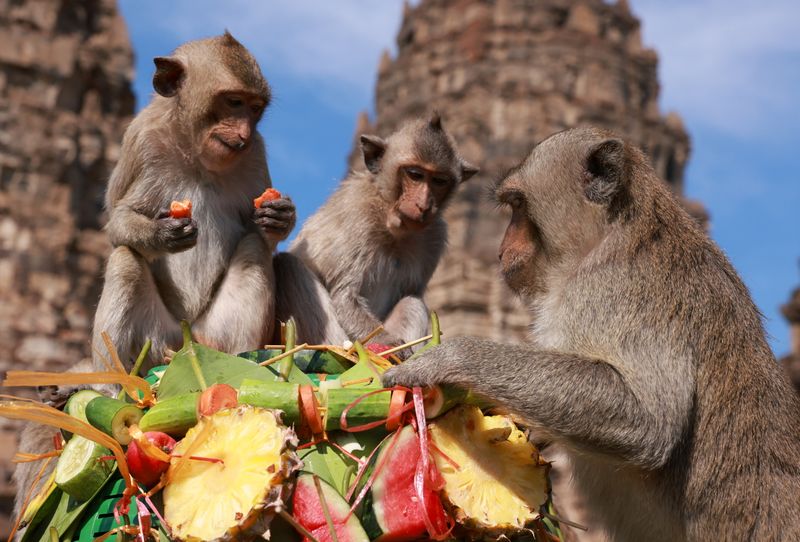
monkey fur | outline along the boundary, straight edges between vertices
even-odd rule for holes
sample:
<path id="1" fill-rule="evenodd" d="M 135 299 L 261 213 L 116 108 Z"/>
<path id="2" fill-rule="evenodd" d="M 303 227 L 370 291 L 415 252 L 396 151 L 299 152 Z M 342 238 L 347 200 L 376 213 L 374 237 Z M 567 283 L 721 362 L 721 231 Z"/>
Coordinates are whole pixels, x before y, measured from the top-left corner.
<path id="1" fill-rule="evenodd" d="M 360 136 L 366 170 L 351 173 L 323 206 L 306 221 L 288 253 L 276 256 L 275 263 L 278 284 L 277 311 L 281 321 L 295 314 L 298 326 L 298 340 L 313 343 L 340 344 L 347 339 L 358 340 L 382 324 L 385 331 L 373 339 L 379 343 L 396 345 L 424 335 L 428 326 L 428 311 L 421 297 L 446 245 L 446 227 L 442 212 L 457 186 L 479 171 L 458 156 L 454 140 L 443 128 L 440 116 L 434 113 L 430 118 L 411 121 L 385 140 L 373 135 Z"/>
<path id="2" fill-rule="evenodd" d="M 800 540 L 800 404 L 767 345 L 760 316 L 745 287 L 722 252 L 687 215 L 638 150 L 607 132 L 586 128 L 558 133 L 543 142 L 496 186 L 497 200 L 512 209 L 512 218 L 499 252 L 504 278 L 532 309 L 532 345 L 499 344 L 475 338 L 456 338 L 386 373 L 384 385 L 419 385 L 446 384 L 469 388 L 500 405 L 560 449 L 556 470 L 571 465 L 571 476 L 561 480 L 583 498 L 582 511 L 561 506 L 559 514 L 589 526 L 587 534 L 564 527 L 570 539 L 627 541 L 734 540 Z M 553 488 L 557 507 L 559 488 Z"/>
<path id="3" fill-rule="evenodd" d="M 275 286 L 271 255 L 277 243 L 287 237 L 295 222 L 295 208 L 287 197 L 265 203 L 257 210 L 252 201 L 270 186 L 264 143 L 255 128 L 270 100 L 270 88 L 250 52 L 227 32 L 222 36 L 185 43 L 170 56 L 153 59 L 157 68 L 152 82 L 157 93 L 149 105 L 136 116 L 124 135 L 120 159 L 111 175 L 105 201 L 110 216 L 106 228 L 113 249 L 106 266 L 104 286 L 93 325 L 94 370 L 105 370 L 100 356 L 107 351 L 99 334 L 107 332 L 127 369 L 148 338 L 154 342 L 143 370 L 163 361 L 166 350 L 181 347 L 180 320 L 188 320 L 198 341 L 231 353 L 258 348 L 273 333 Z M 21 451 L 48 451 L 54 430 L 30 424 L 21 435 Z M 15 473 L 18 490 L 17 512 L 37 470 L 37 464 L 20 464 Z M 192 218 L 170 218 L 168 210 L 171 200 L 191 199 L 194 213 Z M 50 404 L 63 402 L 75 387 L 41 390 Z M 87 365 L 73 369 L 82 372 L 93 369 Z"/>

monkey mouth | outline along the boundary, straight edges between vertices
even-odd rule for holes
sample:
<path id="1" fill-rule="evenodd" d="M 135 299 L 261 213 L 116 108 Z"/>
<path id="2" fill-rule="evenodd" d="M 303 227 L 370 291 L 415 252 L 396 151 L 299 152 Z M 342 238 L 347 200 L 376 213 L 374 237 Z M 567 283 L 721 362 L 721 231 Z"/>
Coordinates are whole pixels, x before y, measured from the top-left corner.
<path id="1" fill-rule="evenodd" d="M 430 219 L 424 215 L 418 218 L 408 216 L 401 212 L 398 212 L 399 217 L 403 228 L 409 231 L 414 231 L 412 232 L 420 231 L 426 228 L 430 224 Z"/>

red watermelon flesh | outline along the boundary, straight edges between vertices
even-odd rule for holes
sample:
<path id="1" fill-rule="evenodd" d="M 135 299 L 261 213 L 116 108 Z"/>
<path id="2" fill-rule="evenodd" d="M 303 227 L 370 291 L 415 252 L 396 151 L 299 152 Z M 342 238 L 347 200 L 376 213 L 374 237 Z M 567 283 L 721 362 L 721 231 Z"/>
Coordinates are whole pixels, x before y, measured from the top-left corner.
<path id="1" fill-rule="evenodd" d="M 412 426 L 405 426 L 396 437 L 391 437 L 384 442 L 375 462 L 375 468 L 381 468 L 371 488 L 371 510 L 365 510 L 364 515 L 373 517 L 363 519 L 365 527 L 372 532 L 378 527 L 382 534 L 374 540 L 382 542 L 395 542 L 416 540 L 428 533 L 423 515 L 426 508 L 430 522 L 438 532 L 446 532 L 448 528 L 446 514 L 435 487 L 438 476 L 434 466 L 428 473 L 425 486 L 425 509 L 421 506 L 414 485 L 414 478 L 420 455 L 420 443 Z"/>
<path id="2" fill-rule="evenodd" d="M 293 516 L 302 525 L 320 542 L 333 542 L 331 531 L 325 517 L 317 488 L 312 474 L 302 474 L 298 477 L 295 487 L 293 499 Z M 353 514 L 348 518 L 349 506 L 345 500 L 331 485 L 320 479 L 320 486 L 334 526 L 338 542 L 370 542 L 357 517 Z M 309 538 L 305 537 L 303 542 L 310 542 Z"/>

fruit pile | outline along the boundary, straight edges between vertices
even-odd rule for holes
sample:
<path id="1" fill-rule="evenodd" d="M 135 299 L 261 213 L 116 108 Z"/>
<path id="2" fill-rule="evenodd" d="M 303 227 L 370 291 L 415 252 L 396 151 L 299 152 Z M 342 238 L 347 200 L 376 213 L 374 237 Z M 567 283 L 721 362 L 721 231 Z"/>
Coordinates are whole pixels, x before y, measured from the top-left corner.
<path id="1" fill-rule="evenodd" d="M 112 398 L 91 390 L 80 390 L 69 399 L 63 412 L 32 402 L 0 401 L 0 415 L 43 423 L 63 429 L 53 453 L 26 459 L 57 460 L 55 472 L 39 494 L 30 498 L 22 520 L 27 528 L 21 541 L 88 540 L 115 536 L 135 539 L 213 541 L 246 540 L 268 535 L 270 540 L 333 541 L 494 540 L 499 539 L 558 540 L 558 529 L 549 514 L 548 468 L 524 434 L 507 415 L 485 415 L 485 405 L 464 390 L 382 388 L 380 374 L 401 360 L 376 348 L 295 345 L 293 322 L 284 327 L 285 344 L 232 356 L 193 342 L 188 326 L 184 326 L 184 345 L 168 365 L 152 370 L 146 380 L 125 373 L 109 342 L 113 371 L 83 375 L 83 382 L 122 384 L 123 392 Z M 56 374 L 10 372 L 4 385 L 39 385 L 54 381 Z M 433 314 L 431 339 L 423 350 L 439 343 L 438 321 Z"/>

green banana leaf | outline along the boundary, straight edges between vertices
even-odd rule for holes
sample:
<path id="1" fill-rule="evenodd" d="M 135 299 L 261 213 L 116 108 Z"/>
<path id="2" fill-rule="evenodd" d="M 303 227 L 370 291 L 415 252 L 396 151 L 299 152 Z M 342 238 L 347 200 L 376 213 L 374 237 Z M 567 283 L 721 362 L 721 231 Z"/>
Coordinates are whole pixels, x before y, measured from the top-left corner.
<path id="1" fill-rule="evenodd" d="M 294 362 L 304 373 L 314 373 L 337 374 L 344 372 L 353 366 L 352 362 L 338 355 L 333 352 L 321 350 L 302 350 L 294 354 Z M 282 353 L 282 350 L 272 349 L 266 350 L 256 350 L 239 354 L 242 357 L 258 363 L 268 360 Z"/>

